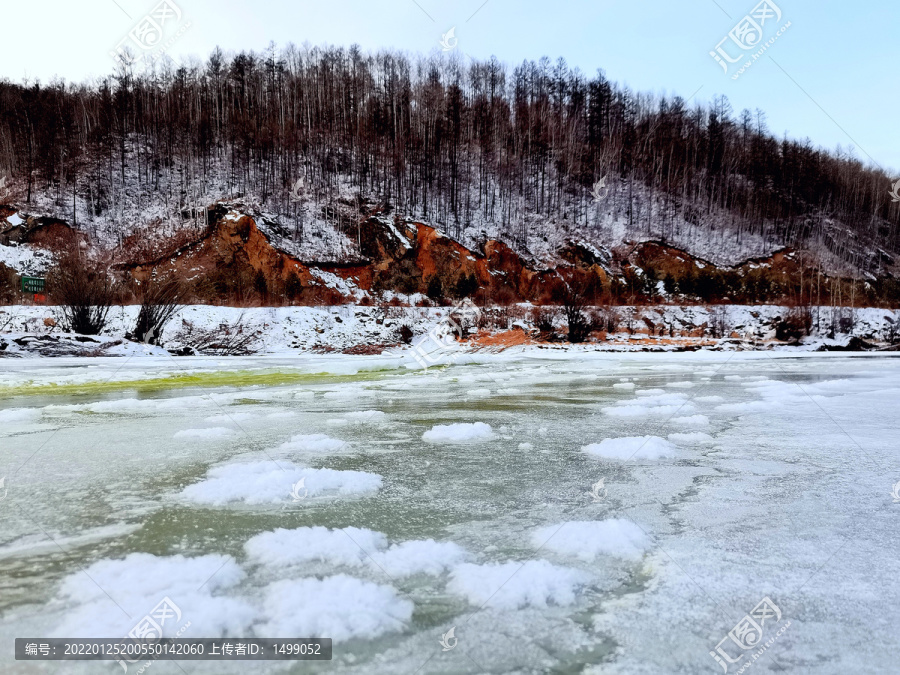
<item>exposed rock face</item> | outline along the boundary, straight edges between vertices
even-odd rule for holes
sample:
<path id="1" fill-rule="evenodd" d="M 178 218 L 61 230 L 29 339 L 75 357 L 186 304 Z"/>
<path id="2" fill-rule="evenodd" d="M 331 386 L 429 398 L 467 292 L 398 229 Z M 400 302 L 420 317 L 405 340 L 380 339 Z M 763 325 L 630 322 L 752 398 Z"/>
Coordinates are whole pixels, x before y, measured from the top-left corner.
<path id="1" fill-rule="evenodd" d="M 154 274 L 171 275 L 206 285 L 210 301 L 230 291 L 270 299 L 288 297 L 306 304 L 332 304 L 363 297 L 364 292 L 391 290 L 406 294 L 436 290 L 444 295 L 471 294 L 476 288 L 485 302 L 558 301 L 562 290 L 575 283 L 597 297 L 601 289 L 610 288 L 614 277 L 636 270 L 636 275 L 652 268 L 657 279 L 686 277 L 716 265 L 659 241 L 626 243 L 610 252 L 583 241 L 570 241 L 558 251 L 553 266 L 541 266 L 525 258 L 500 240 L 485 240 L 473 251 L 430 226 L 381 214 L 370 215 L 347 234 L 359 242 L 359 259 L 340 262 L 302 260 L 289 253 L 290 232 L 243 203 L 222 201 L 207 208 L 206 228 L 195 235 L 184 229 L 176 240 L 131 248 L 131 258 L 121 261 L 115 268 L 143 283 Z M 60 250 L 82 244 L 83 236 L 60 219 L 26 217 L 0 233 L 10 241 L 31 243 L 41 247 Z M 766 259 L 748 261 L 728 272 L 742 277 L 762 268 L 777 275 L 796 275 L 803 261 L 798 252 L 785 249 Z"/>
<path id="2" fill-rule="evenodd" d="M 0 243 L 7 245 L 11 243 L 30 244 L 55 252 L 63 252 L 79 245 L 85 241 L 85 235 L 71 227 L 66 221 L 55 218 L 27 216 L 19 224 L 5 226 L 8 222 L 5 218 L 14 214 L 15 210 L 7 209 L 8 213 L 0 213 Z"/>

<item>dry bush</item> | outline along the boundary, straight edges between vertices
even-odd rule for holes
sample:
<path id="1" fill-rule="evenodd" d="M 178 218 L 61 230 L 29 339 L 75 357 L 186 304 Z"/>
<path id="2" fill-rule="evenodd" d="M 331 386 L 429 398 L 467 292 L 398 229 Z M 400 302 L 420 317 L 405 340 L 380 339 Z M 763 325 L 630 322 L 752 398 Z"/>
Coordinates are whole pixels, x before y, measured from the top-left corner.
<path id="1" fill-rule="evenodd" d="M 615 308 L 608 305 L 605 305 L 593 310 L 591 318 L 595 330 L 601 330 L 614 335 L 618 330 L 620 321 L 619 313 Z"/>
<path id="2" fill-rule="evenodd" d="M 141 299 L 141 304 L 134 330 L 128 337 L 137 341 L 158 345 L 160 337 L 166 325 L 180 308 L 182 299 L 185 294 L 184 287 L 181 281 L 175 278 L 161 280 L 153 279 L 147 281 L 142 288 Z"/>
<path id="3" fill-rule="evenodd" d="M 397 330 L 397 337 L 398 341 L 404 344 L 411 344 L 414 334 L 412 328 L 406 324 L 402 324 Z"/>
<path id="4" fill-rule="evenodd" d="M 243 313 L 234 322 L 224 322 L 213 328 L 200 328 L 190 321 L 182 318 L 182 327 L 174 337 L 175 341 L 199 354 L 221 356 L 237 356 L 254 354 L 258 349 L 258 343 L 263 331 L 257 327 L 247 325 Z"/>
<path id="5" fill-rule="evenodd" d="M 586 296 L 583 290 L 574 284 L 562 294 L 562 305 L 568 327 L 567 339 L 571 343 L 580 343 L 586 340 L 592 329 L 591 322 L 585 312 L 587 304 Z"/>
<path id="6" fill-rule="evenodd" d="M 794 307 L 789 309 L 785 317 L 780 320 L 776 325 L 776 340 L 795 342 L 801 338 L 809 335 L 812 327 L 812 316 L 811 309 L 807 306 Z"/>
<path id="7" fill-rule="evenodd" d="M 727 311 L 725 307 L 721 306 L 716 306 L 709 310 L 709 328 L 711 336 L 715 338 L 721 338 L 725 336 L 727 329 Z"/>
<path id="8" fill-rule="evenodd" d="M 85 335 L 97 335 L 107 326 L 110 307 L 117 301 L 118 285 L 100 265 L 91 263 L 78 254 L 70 254 L 61 259 L 58 266 L 50 272 L 47 283 L 53 299 L 60 308 L 64 330 Z"/>
<path id="9" fill-rule="evenodd" d="M 507 306 L 502 307 L 484 308 L 479 315 L 475 323 L 478 329 L 499 330 L 507 330 L 512 320 L 512 316 Z"/>
<path id="10" fill-rule="evenodd" d="M 530 321 L 542 335 L 551 334 L 555 329 L 555 322 L 558 316 L 558 312 L 555 308 L 549 307 L 534 307 L 530 313 Z"/>

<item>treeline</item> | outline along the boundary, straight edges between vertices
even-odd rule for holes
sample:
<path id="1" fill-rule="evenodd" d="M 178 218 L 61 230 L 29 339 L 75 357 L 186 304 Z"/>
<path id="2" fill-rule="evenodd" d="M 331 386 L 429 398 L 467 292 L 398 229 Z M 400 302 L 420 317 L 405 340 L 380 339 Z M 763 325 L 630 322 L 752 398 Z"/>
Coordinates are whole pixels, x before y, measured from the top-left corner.
<path id="1" fill-rule="evenodd" d="M 0 84 L 0 167 L 30 202 L 36 193 L 53 195 L 61 217 L 115 218 L 125 207 L 163 198 L 171 213 L 199 214 L 208 195 L 251 197 L 272 212 L 296 218 L 306 202 L 347 232 L 360 225 L 334 207 L 349 191 L 360 210 L 377 207 L 427 219 L 457 237 L 494 223 L 521 245 L 536 223 L 556 222 L 599 230 L 613 218 L 625 219 L 636 237 L 652 230 L 664 239 L 683 226 L 730 231 L 739 242 L 746 235 L 826 249 L 861 270 L 878 264 L 877 249 L 897 253 L 900 205 L 890 203 L 888 176 L 850 156 L 816 149 L 809 143 L 776 138 L 767 129 L 762 111 L 734 113 L 724 97 L 707 106 L 634 92 L 609 81 L 601 71 L 592 76 L 546 58 L 509 69 L 495 59 L 476 63 L 455 56 L 411 57 L 392 52 L 364 53 L 357 48 L 269 49 L 228 55 L 217 49 L 205 63 L 138 74 L 125 67 L 94 84 Z"/>

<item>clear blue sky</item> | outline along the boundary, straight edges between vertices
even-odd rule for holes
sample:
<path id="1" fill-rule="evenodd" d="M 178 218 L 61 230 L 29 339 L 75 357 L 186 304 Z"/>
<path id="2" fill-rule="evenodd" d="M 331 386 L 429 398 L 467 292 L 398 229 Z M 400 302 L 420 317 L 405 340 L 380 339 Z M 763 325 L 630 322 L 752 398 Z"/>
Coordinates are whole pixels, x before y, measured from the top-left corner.
<path id="1" fill-rule="evenodd" d="M 421 54 L 440 49 L 441 36 L 455 26 L 456 49 L 478 59 L 493 56 L 510 65 L 547 55 L 554 60 L 560 56 L 590 75 L 602 67 L 610 79 L 639 90 L 680 95 L 704 102 L 721 93 L 728 97 L 736 113 L 745 108 L 766 110 L 771 131 L 833 149 L 839 145 L 866 163 L 876 162 L 894 176 L 900 171 L 900 88 L 897 81 L 900 4 L 893 0 L 868 0 L 852 3 L 829 0 L 774 0 L 783 16 L 762 26 L 766 41 L 788 20 L 792 25 L 738 81 L 726 74 L 709 54 L 759 0 L 485 0 L 254 0 L 173 0 L 191 26 L 174 42 L 170 53 L 178 59 L 205 58 L 216 44 L 227 50 L 262 49 L 273 39 L 276 43 L 360 45 L 365 49 L 388 47 Z M 4 3 L 4 26 L 9 30 L 0 67 L 0 78 L 49 80 L 55 76 L 77 81 L 111 72 L 113 63 L 108 53 L 159 0 L 32 0 Z M 729 56 L 737 57 L 740 48 L 730 38 L 722 47 Z"/>

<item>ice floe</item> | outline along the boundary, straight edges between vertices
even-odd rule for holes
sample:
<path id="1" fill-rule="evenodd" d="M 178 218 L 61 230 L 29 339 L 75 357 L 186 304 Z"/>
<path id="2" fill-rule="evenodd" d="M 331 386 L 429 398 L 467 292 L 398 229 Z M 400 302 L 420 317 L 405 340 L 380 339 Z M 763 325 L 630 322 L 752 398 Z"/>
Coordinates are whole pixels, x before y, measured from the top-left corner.
<path id="1" fill-rule="evenodd" d="M 481 422 L 473 423 L 457 423 L 446 425 L 436 425 L 422 435 L 422 439 L 428 442 L 438 444 L 458 444 L 477 443 L 492 440 L 496 438 L 490 425 Z"/>
<path id="2" fill-rule="evenodd" d="M 588 561 L 602 555 L 606 555 L 635 560 L 640 558 L 650 545 L 650 539 L 646 533 L 632 521 L 625 519 L 610 519 L 601 521 L 571 521 L 558 525 L 543 527 L 533 533 L 531 539 L 532 544 L 536 547 Z"/>
<path id="3" fill-rule="evenodd" d="M 523 563 L 515 561 L 481 565 L 465 563 L 453 568 L 447 587 L 448 591 L 465 597 L 470 604 L 480 607 L 486 603 L 488 608 L 503 609 L 515 609 L 527 607 L 545 608 L 551 605 L 566 606 L 575 603 L 578 588 L 588 583 L 591 577 L 583 571 L 554 565 L 545 560 L 530 560 Z"/>
<path id="4" fill-rule="evenodd" d="M 609 459 L 626 460 L 632 459 L 639 460 L 650 460 L 673 456 L 677 453 L 675 446 L 668 441 L 657 436 L 642 436 L 605 439 L 599 443 L 591 444 L 581 447 L 582 451 L 588 454 Z"/>
<path id="5" fill-rule="evenodd" d="M 226 464 L 209 470 L 205 479 L 187 487 L 181 492 L 181 496 L 189 501 L 202 504 L 219 505 L 230 503 L 260 504 L 298 501 L 290 495 L 296 490 L 295 486 L 302 480 L 301 498 L 331 495 L 346 496 L 373 493 L 382 487 L 382 478 L 377 474 L 359 471 L 343 471 L 324 468 L 317 469 L 299 466 L 289 462 L 259 461 L 255 462 Z"/>

